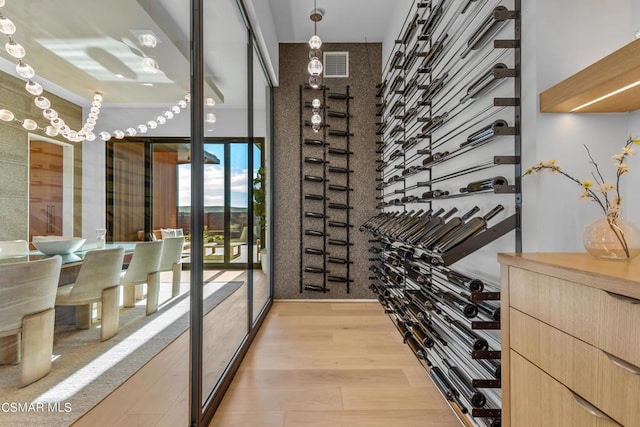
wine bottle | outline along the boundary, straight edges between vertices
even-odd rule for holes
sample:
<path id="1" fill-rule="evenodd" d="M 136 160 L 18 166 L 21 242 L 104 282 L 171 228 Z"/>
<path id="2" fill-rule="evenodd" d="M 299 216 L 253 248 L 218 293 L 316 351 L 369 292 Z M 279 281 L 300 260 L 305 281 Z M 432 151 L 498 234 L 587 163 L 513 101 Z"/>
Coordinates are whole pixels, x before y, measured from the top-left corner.
<path id="1" fill-rule="evenodd" d="M 429 248 L 444 238 L 464 223 L 476 213 L 480 210 L 476 205 L 472 209 L 460 217 L 455 217 L 425 236 L 416 243 L 425 248 Z"/>
<path id="2" fill-rule="evenodd" d="M 327 96 L 328 98 L 333 99 L 345 100 L 349 99 L 353 99 L 354 98 L 345 93 L 329 92 Z"/>
<path id="3" fill-rule="evenodd" d="M 324 178 L 319 176 L 309 175 L 304 175 L 304 179 L 305 181 L 321 183 L 324 182 Z"/>
<path id="4" fill-rule="evenodd" d="M 490 318 L 496 321 L 500 321 L 500 317 L 501 311 L 499 306 L 495 306 L 483 301 L 478 301 L 480 302 L 476 303 L 479 310 L 481 312 Z"/>
<path id="5" fill-rule="evenodd" d="M 390 155 L 389 160 L 393 160 L 399 157 L 404 155 L 404 152 L 401 150 L 396 150 Z"/>
<path id="6" fill-rule="evenodd" d="M 437 189 L 435 190 L 428 191 L 422 194 L 422 199 L 425 200 L 429 200 L 444 197 L 449 195 L 449 192 L 444 190 Z"/>
<path id="7" fill-rule="evenodd" d="M 426 354 L 420 345 L 412 336 L 408 336 L 405 340 L 407 344 L 415 355 L 420 359 L 427 360 L 427 358 Z"/>
<path id="8" fill-rule="evenodd" d="M 488 92 L 504 80 L 502 77 L 496 77 L 496 71 L 507 69 L 506 65 L 502 63 L 497 63 L 489 70 L 471 84 L 467 89 L 467 93 L 460 101 L 461 105 L 470 99 L 476 99 Z"/>
<path id="9" fill-rule="evenodd" d="M 327 161 L 326 163 L 323 159 L 314 157 L 304 157 L 304 161 L 305 163 L 316 164 L 321 164 L 328 163 Z"/>
<path id="10" fill-rule="evenodd" d="M 330 129 L 328 132 L 329 137 L 330 136 L 345 137 L 349 137 L 354 136 L 354 134 L 343 130 Z"/>
<path id="11" fill-rule="evenodd" d="M 349 279 L 345 277 L 329 275 L 328 277 L 327 275 L 327 281 L 331 282 L 344 283 L 349 283 L 353 282 L 353 279 Z"/>
<path id="12" fill-rule="evenodd" d="M 434 383 L 445 397 L 448 400 L 456 403 L 462 413 L 464 414 L 468 413 L 468 410 L 464 404 L 459 400 L 458 393 L 449 381 L 438 367 L 433 367 L 429 372 L 430 376 L 431 376 Z"/>
<path id="13" fill-rule="evenodd" d="M 437 152 L 432 154 L 423 160 L 423 166 L 428 166 L 434 163 L 436 163 L 442 160 L 447 156 L 449 155 L 449 151 L 446 151 L 442 152 Z"/>
<path id="14" fill-rule="evenodd" d="M 317 219 L 322 219 L 326 216 L 322 213 L 314 212 L 305 212 L 304 215 L 306 217 Z"/>
<path id="15" fill-rule="evenodd" d="M 445 80 L 448 76 L 446 72 L 443 76 L 436 79 L 432 81 L 432 82 L 426 89 L 422 96 L 421 103 L 424 105 L 429 104 L 444 86 Z"/>
<path id="16" fill-rule="evenodd" d="M 435 344 L 435 339 L 428 333 L 419 325 L 417 325 L 412 328 L 414 335 L 418 342 L 420 342 L 426 349 L 432 348 Z"/>
<path id="17" fill-rule="evenodd" d="M 317 274 L 321 274 L 325 273 L 325 270 L 323 268 L 307 266 L 307 267 L 304 268 L 304 272 Z"/>
<path id="18" fill-rule="evenodd" d="M 304 234 L 308 236 L 318 237 L 322 237 L 325 235 L 324 232 L 315 230 L 306 229 L 305 231 L 304 229 Z"/>
<path id="19" fill-rule="evenodd" d="M 507 8 L 503 6 L 496 6 L 475 30 L 469 38 L 467 42 L 467 46 L 460 56 L 463 60 L 472 50 L 477 50 L 486 45 L 507 22 L 507 19 L 496 19 L 500 11 L 501 12 L 507 11 Z"/>
<path id="20" fill-rule="evenodd" d="M 325 254 L 324 250 L 320 249 L 312 248 L 305 248 L 304 251 L 306 254 L 315 255 L 323 255 Z"/>
<path id="21" fill-rule="evenodd" d="M 387 84 L 387 80 L 386 79 L 376 85 L 377 90 L 376 95 L 376 97 L 382 97 L 383 94 Z"/>
<path id="22" fill-rule="evenodd" d="M 475 181 L 469 183 L 466 187 L 460 188 L 460 193 L 468 193 L 489 190 L 493 189 L 497 186 L 504 186 L 508 184 L 508 180 L 504 177 L 500 176 L 496 176 L 496 177 Z"/>
<path id="23" fill-rule="evenodd" d="M 351 209 L 351 207 L 346 204 L 340 203 L 328 203 L 328 208 L 332 209 L 343 210 Z"/>
<path id="24" fill-rule="evenodd" d="M 442 318 L 448 325 L 453 334 L 471 350 L 488 350 L 488 344 L 486 340 L 462 323 L 449 317 L 448 315 L 444 314 Z"/>
<path id="25" fill-rule="evenodd" d="M 437 222 L 436 218 L 446 211 L 441 208 L 429 217 L 423 220 L 413 228 L 406 233 L 403 233 L 402 240 L 413 244 L 432 228 L 436 226 Z"/>
<path id="26" fill-rule="evenodd" d="M 330 154 L 343 155 L 349 155 L 354 153 L 345 149 L 339 148 L 331 147 L 327 150 Z"/>
<path id="27" fill-rule="evenodd" d="M 325 142 L 321 140 L 315 139 L 304 139 L 304 144 L 307 145 L 320 146 L 324 146 L 325 144 Z"/>
<path id="28" fill-rule="evenodd" d="M 330 190 L 335 191 L 339 191 L 344 192 L 349 191 L 353 191 L 353 189 L 346 186 L 334 184 L 329 184 L 327 188 Z"/>
<path id="29" fill-rule="evenodd" d="M 417 225 L 423 218 L 427 217 L 431 214 L 431 210 L 424 212 L 421 208 L 420 210 L 411 215 L 408 216 L 407 219 L 398 224 L 397 226 L 389 230 L 388 236 L 400 239 L 400 236 L 404 234 L 407 230 L 411 229 Z"/>
<path id="30" fill-rule="evenodd" d="M 407 312 L 411 314 L 414 318 L 420 321 L 426 320 L 426 317 L 422 311 L 415 303 L 411 302 L 410 302 L 406 304 L 406 306 Z"/>
<path id="31" fill-rule="evenodd" d="M 403 77 L 399 75 L 397 76 L 396 76 L 389 87 L 389 92 L 395 92 L 398 88 L 403 82 Z"/>
<path id="32" fill-rule="evenodd" d="M 424 137 L 430 136 L 435 130 L 443 124 L 445 120 L 448 116 L 448 113 L 444 113 L 444 114 L 436 116 L 431 119 L 423 126 L 421 130 L 422 132 L 421 136 Z"/>
<path id="33" fill-rule="evenodd" d="M 452 270 L 446 272 L 446 276 L 448 281 L 453 284 L 470 291 L 471 292 L 480 292 L 484 290 L 484 283 L 478 279 L 474 279 Z"/>
<path id="34" fill-rule="evenodd" d="M 409 240 L 411 244 L 417 245 L 423 239 L 435 230 L 442 226 L 443 223 L 452 215 L 457 212 L 457 208 L 453 206 L 445 215 L 435 217 L 428 222 L 424 227 L 412 236 Z"/>
<path id="35" fill-rule="evenodd" d="M 443 362 L 448 371 L 449 378 L 453 384 L 461 393 L 466 400 L 470 402 L 473 407 L 480 408 L 486 404 L 486 396 L 472 387 L 472 381 L 463 371 L 453 364 L 447 359 L 443 359 Z"/>
<path id="36" fill-rule="evenodd" d="M 353 227 L 354 226 L 345 222 L 339 221 L 328 221 L 327 225 L 330 227 L 343 228 Z"/>
<path id="37" fill-rule="evenodd" d="M 475 304 L 469 301 L 467 301 L 457 295 L 456 294 L 444 291 L 440 291 L 438 295 L 439 295 L 441 300 L 448 306 L 453 309 L 459 312 L 469 319 L 474 318 L 478 315 L 479 307 Z"/>
<path id="38" fill-rule="evenodd" d="M 343 173 L 341 174 L 351 173 L 354 171 L 343 167 L 330 166 L 329 168 L 328 166 L 328 171 L 334 173 Z"/>
<path id="39" fill-rule="evenodd" d="M 386 129 L 388 123 L 387 122 L 383 120 L 382 122 L 376 122 L 376 124 L 378 127 L 376 129 L 376 135 L 382 135 Z"/>
<path id="40" fill-rule="evenodd" d="M 325 287 L 320 285 L 310 284 L 305 284 L 304 287 L 304 289 L 310 291 L 321 292 L 325 293 L 329 291 L 329 289 Z"/>
<path id="41" fill-rule="evenodd" d="M 348 116 L 346 112 L 329 110 L 327 113 L 327 116 L 337 118 L 347 118 Z"/>
<path id="42" fill-rule="evenodd" d="M 325 200 L 325 197 L 322 195 L 309 193 L 305 193 L 304 195 L 304 199 L 317 201 L 321 201 Z"/>
<path id="43" fill-rule="evenodd" d="M 507 127 L 508 123 L 504 120 L 496 120 L 492 123 L 484 127 L 468 136 L 466 141 L 460 144 L 461 149 L 462 148 L 468 145 L 471 146 L 477 146 L 483 143 L 487 142 L 496 136 L 496 129 L 502 127 Z"/>
<path id="44" fill-rule="evenodd" d="M 438 58 L 443 50 L 445 41 L 449 34 L 444 34 L 444 36 L 433 44 L 431 48 L 424 58 L 419 71 L 421 73 L 430 73 L 433 65 Z"/>
<path id="45" fill-rule="evenodd" d="M 422 31 L 422 38 L 425 39 L 431 38 L 432 35 L 435 29 L 444 15 L 443 11 L 444 1 L 442 1 L 432 10 L 423 26 Z"/>
<path id="46" fill-rule="evenodd" d="M 443 253 L 460 244 L 470 237 L 486 229 L 488 219 L 489 220 L 499 213 L 505 208 L 501 205 L 499 205 L 483 217 L 475 217 L 471 219 L 466 223 L 460 227 L 445 240 L 444 240 L 439 244 L 434 247 L 434 252 Z"/>
<path id="47" fill-rule="evenodd" d="M 328 239 L 328 243 L 329 245 L 340 246 L 350 246 L 354 244 L 344 240 L 338 239 Z"/>
<path id="48" fill-rule="evenodd" d="M 347 264 L 352 264 L 352 262 L 347 260 L 347 259 L 336 257 L 331 257 L 331 256 L 327 258 L 327 262 L 330 263 L 346 265 Z"/>

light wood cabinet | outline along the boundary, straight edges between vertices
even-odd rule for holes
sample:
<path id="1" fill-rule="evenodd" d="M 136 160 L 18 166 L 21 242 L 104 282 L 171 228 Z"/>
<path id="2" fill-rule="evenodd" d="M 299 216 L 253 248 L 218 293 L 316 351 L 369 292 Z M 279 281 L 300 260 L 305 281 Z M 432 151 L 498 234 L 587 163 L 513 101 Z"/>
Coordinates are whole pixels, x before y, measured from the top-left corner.
<path id="1" fill-rule="evenodd" d="M 503 426 L 640 426 L 640 330 L 640 264 L 635 262 L 623 263 L 600 261 L 586 254 L 500 254 L 499 259 L 502 264 L 502 286 L 501 295 L 504 314 L 502 320 Z"/>

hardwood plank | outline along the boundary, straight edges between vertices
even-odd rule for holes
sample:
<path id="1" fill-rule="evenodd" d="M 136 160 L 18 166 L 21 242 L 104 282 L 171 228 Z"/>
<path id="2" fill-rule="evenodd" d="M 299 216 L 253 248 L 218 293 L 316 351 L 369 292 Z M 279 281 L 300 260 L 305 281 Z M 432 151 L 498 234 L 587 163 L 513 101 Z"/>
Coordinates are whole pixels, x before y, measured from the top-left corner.
<path id="1" fill-rule="evenodd" d="M 330 369 L 268 370 L 244 370 L 238 381 L 237 387 L 285 387 L 331 385 L 335 384 L 348 385 L 359 385 L 363 386 L 370 385 L 390 386 L 395 385 L 409 385 L 408 381 L 401 369 L 379 369 Z"/>
<path id="2" fill-rule="evenodd" d="M 425 410 L 442 408 L 441 398 L 437 390 L 432 387 L 425 386 L 421 387 L 348 387 L 342 387 L 342 392 L 345 410 Z"/>
<path id="3" fill-rule="evenodd" d="M 217 414 L 210 426 L 213 427 L 245 427 L 249 426 L 254 427 L 284 427 L 285 413 L 283 412 L 225 412 Z"/>
<path id="4" fill-rule="evenodd" d="M 273 387 L 267 388 L 236 388 L 230 389 L 219 410 L 224 412 L 253 411 L 262 411 L 266 412 L 273 411 L 302 410 L 343 410 L 341 388 L 337 386 L 321 386 L 319 387 L 302 387 L 280 388 Z"/>
<path id="5" fill-rule="evenodd" d="M 374 411 L 326 411 L 322 412 L 302 411 L 292 411 L 286 413 L 284 427 L 351 427 L 355 426 L 362 427 L 458 427 L 461 425 L 448 408 L 429 410 L 390 410 L 384 411 L 380 410 Z"/>

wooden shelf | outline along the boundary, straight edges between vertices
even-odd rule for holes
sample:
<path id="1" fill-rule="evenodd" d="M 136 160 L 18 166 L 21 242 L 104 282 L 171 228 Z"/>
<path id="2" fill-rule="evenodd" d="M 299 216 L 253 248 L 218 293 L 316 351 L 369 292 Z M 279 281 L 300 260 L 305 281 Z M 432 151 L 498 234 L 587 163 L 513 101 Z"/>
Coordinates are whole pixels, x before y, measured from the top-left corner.
<path id="1" fill-rule="evenodd" d="M 636 40 L 589 66 L 545 91 L 540 94 L 540 112 L 570 112 L 589 113 L 612 112 L 627 112 L 640 109 L 640 40 Z M 638 83 L 638 85 L 574 111 L 576 108 L 634 83 Z"/>

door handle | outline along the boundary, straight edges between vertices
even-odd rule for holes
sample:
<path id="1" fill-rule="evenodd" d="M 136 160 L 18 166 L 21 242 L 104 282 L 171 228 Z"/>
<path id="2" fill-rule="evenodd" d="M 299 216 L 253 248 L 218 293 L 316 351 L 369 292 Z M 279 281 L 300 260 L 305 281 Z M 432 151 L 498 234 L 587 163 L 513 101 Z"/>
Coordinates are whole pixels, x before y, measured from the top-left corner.
<path id="1" fill-rule="evenodd" d="M 634 375 L 640 375 L 640 368 L 607 352 L 603 350 L 599 350 L 605 354 L 610 361 L 615 365 L 624 370 Z"/>
<path id="2" fill-rule="evenodd" d="M 623 295 L 622 295 L 608 291 L 604 291 L 608 294 L 607 295 L 617 300 L 631 304 L 635 305 L 640 304 L 640 300 L 638 299 Z"/>
<path id="3" fill-rule="evenodd" d="M 614 424 L 622 427 L 622 425 L 618 423 L 606 414 L 596 407 L 572 391 L 570 390 L 576 404 L 590 414 L 598 418 L 604 419 Z"/>

